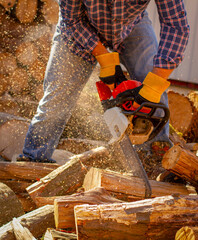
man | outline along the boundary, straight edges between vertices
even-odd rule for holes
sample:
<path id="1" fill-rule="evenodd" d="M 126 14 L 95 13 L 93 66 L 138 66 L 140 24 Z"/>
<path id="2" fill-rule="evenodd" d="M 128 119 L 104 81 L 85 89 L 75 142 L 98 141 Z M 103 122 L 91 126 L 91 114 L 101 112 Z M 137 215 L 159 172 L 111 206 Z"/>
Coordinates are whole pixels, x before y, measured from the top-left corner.
<path id="1" fill-rule="evenodd" d="M 58 143 L 65 125 L 69 118 L 72 110 L 82 90 L 97 62 L 100 64 L 100 79 L 112 89 L 124 79 L 124 75 L 120 66 L 120 62 L 124 65 L 130 74 L 130 78 L 143 82 L 143 88 L 136 88 L 135 100 L 134 104 L 138 105 L 145 101 L 157 102 L 161 101 L 167 105 L 167 96 L 165 92 L 169 85 L 167 79 L 171 73 L 179 64 L 182 60 L 184 51 L 188 42 L 189 30 L 183 0 L 155 0 L 157 6 L 161 26 L 160 41 L 158 45 L 150 20 L 146 11 L 149 0 L 59 0 L 60 11 L 58 24 L 54 35 L 53 42 L 44 80 L 44 95 L 39 104 L 36 114 L 32 120 L 25 141 L 23 153 L 18 160 L 23 161 L 56 162 L 51 157 L 54 150 Z M 168 139 L 168 123 L 161 133 L 161 139 Z"/>

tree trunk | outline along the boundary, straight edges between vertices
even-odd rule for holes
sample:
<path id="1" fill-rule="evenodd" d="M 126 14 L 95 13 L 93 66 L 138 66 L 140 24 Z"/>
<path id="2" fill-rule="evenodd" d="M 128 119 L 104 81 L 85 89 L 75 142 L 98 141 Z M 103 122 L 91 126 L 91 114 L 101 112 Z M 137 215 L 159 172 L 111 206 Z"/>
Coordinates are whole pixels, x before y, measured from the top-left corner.
<path id="1" fill-rule="evenodd" d="M 125 203 L 101 205 L 86 205 L 76 206 L 74 209 L 78 239 L 79 240 L 90 239 L 101 240 L 105 239 L 124 240 L 146 240 L 144 239 L 161 240 L 174 239 L 177 230 L 188 223 L 189 227 L 196 224 L 198 220 L 198 203 L 197 205 L 198 197 L 196 196 L 166 196 L 164 197 L 157 197 L 157 198 L 138 201 L 131 203 Z"/>
<path id="2" fill-rule="evenodd" d="M 182 148 L 179 146 L 175 145 L 168 151 L 166 153 L 163 158 L 162 162 L 162 166 L 166 169 L 174 173 L 178 176 L 185 179 L 186 180 L 192 184 L 193 186 L 198 187 L 198 157 L 190 151 Z"/>
<path id="3" fill-rule="evenodd" d="M 17 218 L 23 227 L 24 227 L 28 228 L 33 235 L 34 237 L 39 238 L 44 234 L 46 229 L 49 227 L 49 228 L 53 228 L 55 227 L 54 220 L 54 210 L 53 206 L 47 205 L 45 206 L 37 209 L 28 213 Z M 3 240 L 16 240 L 12 226 L 12 222 L 9 222 L 9 223 L 5 225 L 0 228 L 0 239 Z"/>
<path id="4" fill-rule="evenodd" d="M 1 208 L 0 215 L 0 226 L 1 226 L 12 220 L 13 217 L 18 217 L 24 214 L 23 208 L 20 202 L 14 192 L 6 185 L 0 182 L 0 204 Z"/>
<path id="5" fill-rule="evenodd" d="M 91 168 L 85 177 L 83 185 L 85 192 L 96 187 L 103 187 L 115 197 L 127 201 L 132 201 L 145 198 L 145 185 L 143 179 L 136 177 L 111 171 L 94 168 Z M 155 197 L 164 196 L 171 194 L 182 194 L 187 195 L 191 193 L 184 185 L 178 184 L 174 184 L 162 182 L 159 182 L 152 180 L 149 181 L 152 189 L 152 193 L 151 197 Z"/>
<path id="6" fill-rule="evenodd" d="M 60 229 L 63 228 L 70 228 L 75 229 L 74 211 L 74 207 L 77 205 L 87 204 L 92 205 L 98 204 L 96 205 L 103 204 L 117 203 L 121 202 L 121 201 L 117 199 L 110 196 L 110 195 L 105 189 L 101 188 L 95 188 L 95 189 L 85 192 L 74 194 L 70 196 L 66 196 L 54 199 L 54 210 L 55 222 L 56 228 Z"/>
<path id="7" fill-rule="evenodd" d="M 102 165 L 102 159 L 108 156 L 108 151 L 105 147 L 101 147 L 89 151 L 82 154 L 71 157 L 69 161 L 65 164 L 61 166 L 43 178 L 28 187 L 27 191 L 30 195 L 34 201 L 37 196 L 47 197 L 65 195 L 74 193 L 78 188 L 82 186 L 83 180 L 87 170 L 84 164 L 89 165 L 87 166 L 94 165 Z"/>

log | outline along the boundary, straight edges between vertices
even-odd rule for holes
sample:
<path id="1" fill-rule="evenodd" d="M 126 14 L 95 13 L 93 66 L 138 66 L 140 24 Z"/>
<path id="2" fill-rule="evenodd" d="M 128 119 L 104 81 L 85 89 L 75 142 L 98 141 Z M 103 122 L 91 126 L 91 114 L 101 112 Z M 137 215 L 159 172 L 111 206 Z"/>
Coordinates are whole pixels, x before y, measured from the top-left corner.
<path id="1" fill-rule="evenodd" d="M 27 191 L 34 201 L 37 196 L 44 197 L 58 196 L 71 194 L 76 192 L 78 188 L 82 186 L 85 174 L 88 172 L 84 164 L 88 166 L 93 165 L 103 165 L 102 159 L 108 156 L 108 150 L 103 147 L 98 147 L 100 148 L 93 149 L 89 151 L 82 154 L 71 157 L 69 161 L 65 164 L 59 167 L 43 178 L 36 182 L 31 185 L 26 189 Z"/>
<path id="2" fill-rule="evenodd" d="M 38 84 L 35 88 L 31 93 L 31 94 L 35 96 L 35 99 L 39 102 L 43 96 L 44 95 L 43 84 L 44 83 L 42 83 Z"/>
<path id="3" fill-rule="evenodd" d="M 6 185 L 0 182 L 0 204 L 1 208 L 0 215 L 0 226 L 1 226 L 12 220 L 13 217 L 18 217 L 24 214 L 23 208 L 20 202 L 14 192 Z"/>
<path id="4" fill-rule="evenodd" d="M 12 225 L 14 232 L 14 234 L 16 238 L 16 240 L 36 240 L 29 230 L 25 227 L 23 227 L 17 218 L 14 218 L 12 221 Z"/>
<path id="5" fill-rule="evenodd" d="M 0 61 L 1 63 L 0 74 L 3 74 L 4 75 L 13 73 L 16 69 L 17 68 L 17 64 L 15 56 L 13 54 L 6 52 L 2 52 L 4 53 L 0 53 Z"/>
<path id="6" fill-rule="evenodd" d="M 16 0 L 0 0 L 0 5 L 1 5 L 7 10 L 8 10 L 14 6 L 16 2 Z"/>
<path id="7" fill-rule="evenodd" d="M 56 0 L 42 0 L 43 4 L 44 3 L 42 7 L 41 11 L 45 20 L 48 24 L 54 25 L 57 24 L 58 20 L 59 12 L 59 6 Z"/>
<path id="8" fill-rule="evenodd" d="M 18 67 L 9 77 L 10 86 L 9 91 L 15 94 L 19 94 L 23 92 L 22 91 L 30 89 L 29 88 L 29 83 L 28 85 L 29 79 L 29 78 L 28 74 L 26 70 L 20 67 Z"/>
<path id="9" fill-rule="evenodd" d="M 24 162 L 10 162 L 12 163 L 6 162 L 0 162 L 0 178 L 5 180 L 12 179 L 30 180 L 37 181 L 39 180 L 50 173 L 51 172 L 59 167 L 60 166 L 56 164 L 44 163 Z"/>
<path id="10" fill-rule="evenodd" d="M 0 126 L 0 155 L 9 161 L 11 161 L 14 156 L 22 153 L 23 145 L 24 145 L 24 141 L 29 125 L 29 121 L 25 120 L 21 120 L 21 118 L 16 118 L 12 120 L 9 120 Z"/>
<path id="11" fill-rule="evenodd" d="M 37 59 L 35 60 L 37 61 L 33 62 L 33 64 L 29 66 L 28 71 L 34 79 L 38 81 L 39 82 L 43 82 L 45 72 L 46 64 L 44 64 L 41 60 Z"/>
<path id="12" fill-rule="evenodd" d="M 1 81 L 0 88 L 0 96 L 1 96 L 7 91 L 10 84 L 9 85 L 9 80 L 8 76 L 1 74 L 0 75 L 0 83 Z"/>
<path id="13" fill-rule="evenodd" d="M 136 177 L 131 176 L 128 174 L 122 174 L 117 172 L 106 170 L 99 169 L 95 168 L 91 168 L 85 177 L 83 184 L 83 188 L 87 191 L 96 187 L 102 187 L 106 189 L 110 193 L 117 198 L 126 201 L 133 201 L 139 199 L 145 199 L 145 185 L 143 179 Z M 187 195 L 192 193 L 190 189 L 189 191 L 186 186 L 179 184 L 175 184 L 162 182 L 158 182 L 153 180 L 149 180 L 152 189 L 152 193 L 151 197 L 155 197 L 164 196 L 171 194 L 182 194 Z"/>
<path id="14" fill-rule="evenodd" d="M 80 205 L 85 204 L 93 205 L 98 204 L 96 205 L 105 204 L 116 203 L 123 202 L 111 196 L 110 195 L 104 188 L 96 188 L 89 191 L 75 194 L 68 196 L 61 197 L 54 200 L 54 210 L 55 224 L 56 228 L 61 229 L 71 228 L 75 230 L 74 208 L 76 205 Z"/>
<path id="15" fill-rule="evenodd" d="M 189 142 L 197 142 L 198 140 L 198 131 L 197 127 L 198 123 L 198 110 L 195 108 L 193 103 L 188 97 L 172 91 L 169 91 L 168 94 L 169 105 L 170 113 L 170 124 L 178 131 L 182 133 L 184 138 Z"/>
<path id="16" fill-rule="evenodd" d="M 162 166 L 169 171 L 173 172 L 174 173 L 178 176 L 186 180 L 192 184 L 193 186 L 198 187 L 198 157 L 190 151 L 182 148 L 181 147 L 176 145 L 172 147 L 169 151 L 167 151 L 163 158 L 162 162 Z"/>
<path id="17" fill-rule="evenodd" d="M 23 193 L 16 194 L 18 199 L 21 203 L 24 211 L 25 213 L 35 210 L 37 207 L 33 200 L 32 199 L 27 192 Z"/>
<path id="18" fill-rule="evenodd" d="M 53 206 L 47 205 L 43 207 L 42 207 L 30 212 L 23 215 L 17 218 L 23 227 L 24 227 L 28 228 L 35 238 L 40 238 L 45 232 L 45 231 L 48 227 L 50 228 L 54 228 L 55 226 L 54 221 Z M 3 240 L 16 240 L 12 226 L 12 222 L 8 222 L 10 223 L 6 224 L 0 228 L 0 239 Z"/>
<path id="19" fill-rule="evenodd" d="M 193 102 L 194 107 L 198 110 L 198 91 L 192 91 L 187 95 L 191 102 Z"/>
<path id="20" fill-rule="evenodd" d="M 175 240 L 198 240 L 198 227 L 190 227 L 186 226 L 181 228 L 176 232 Z"/>
<path id="21" fill-rule="evenodd" d="M 177 230 L 186 225 L 186 222 L 190 227 L 196 224 L 198 220 L 198 203 L 197 205 L 198 197 L 196 196 L 180 196 L 168 196 L 138 201 L 131 203 L 118 203 L 103 205 L 86 205 L 76 206 L 74 210 L 78 240 L 98 239 L 103 240 L 103 239 L 126 240 L 146 240 L 144 239 L 161 240 L 174 239 Z"/>
<path id="22" fill-rule="evenodd" d="M 0 114 L 5 113 L 10 115 L 14 115 L 17 116 L 19 111 L 19 109 L 18 105 L 16 101 L 13 101 L 13 99 L 7 92 L 5 93 L 1 96 L 0 97 Z"/>
<path id="23" fill-rule="evenodd" d="M 16 10 L 16 16 L 21 23 L 31 23 L 35 19 L 37 12 L 38 1 L 36 0 L 19 0 L 17 1 Z"/>
<path id="24" fill-rule="evenodd" d="M 15 55 L 18 61 L 22 64 L 26 66 L 27 65 L 32 65 L 37 59 L 39 54 L 38 50 L 35 45 L 31 42 L 23 42 L 18 46 L 16 50 Z"/>

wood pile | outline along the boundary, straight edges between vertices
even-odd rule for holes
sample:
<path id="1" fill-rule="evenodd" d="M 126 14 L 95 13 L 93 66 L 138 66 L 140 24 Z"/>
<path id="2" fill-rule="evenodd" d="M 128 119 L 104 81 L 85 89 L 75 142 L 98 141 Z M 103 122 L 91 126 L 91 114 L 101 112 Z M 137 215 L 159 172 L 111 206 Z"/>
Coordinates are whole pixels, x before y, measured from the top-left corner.
<path id="1" fill-rule="evenodd" d="M 2 185 L 0 196 L 4 211 L 1 211 L 1 219 L 5 220 L 0 228 L 0 239 L 4 240 L 17 239 L 54 239 L 137 239 L 179 239 L 186 231 L 196 235 L 198 216 L 198 198 L 196 190 L 198 185 L 198 157 L 194 154 L 195 144 L 190 146 L 177 135 L 182 144 L 175 144 L 164 156 L 162 163 L 164 168 L 187 180 L 188 184 L 182 184 L 149 180 L 152 190 L 151 198 L 145 199 L 146 186 L 142 178 L 131 174 L 124 165 L 124 157 L 117 144 L 111 146 L 104 142 L 84 139 L 61 139 L 58 150 L 62 152 L 57 158 L 57 164 L 25 162 L 15 162 L 14 158 L 0 161 L 0 181 Z M 9 131 L 9 123 L 20 121 L 24 124 L 23 120 L 7 114 L 2 114 L 2 123 L 0 127 L 0 134 L 2 129 Z M 4 149 L 9 153 L 13 149 L 17 149 L 11 141 L 7 137 Z M 19 206 L 16 213 L 10 206 Z M 25 134 L 21 133 L 22 138 L 24 142 Z M 17 136 L 19 138 L 20 129 Z M 13 140 L 14 135 L 10 135 Z M 17 130 L 17 124 L 14 129 Z"/>
<path id="2" fill-rule="evenodd" d="M 58 3 L 54 0 L 19 0 L 15 1 L 9 0 L 0 0 L 0 59 L 1 63 L 0 72 L 0 111 L 16 115 L 23 117 L 32 118 L 36 110 L 37 105 L 43 94 L 43 81 L 45 70 L 49 55 L 55 26 L 58 20 Z"/>

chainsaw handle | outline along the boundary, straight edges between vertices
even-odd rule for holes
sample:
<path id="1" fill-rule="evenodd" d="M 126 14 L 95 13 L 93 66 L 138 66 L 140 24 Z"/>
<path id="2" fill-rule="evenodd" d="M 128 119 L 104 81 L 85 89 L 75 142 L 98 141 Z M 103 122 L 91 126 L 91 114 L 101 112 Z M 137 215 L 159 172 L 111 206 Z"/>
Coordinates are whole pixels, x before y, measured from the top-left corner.
<path id="1" fill-rule="evenodd" d="M 143 102 L 140 107 L 133 111 L 121 111 L 126 115 L 132 115 L 142 117 L 142 118 L 151 120 L 153 124 L 154 128 L 150 135 L 148 139 L 148 141 L 153 139 L 162 129 L 168 121 L 170 116 L 170 112 L 168 108 L 162 103 L 159 103 Z M 159 117 L 155 116 L 154 115 L 157 109 L 159 109 L 163 110 L 164 115 L 163 117 Z M 151 109 L 151 111 L 147 113 L 141 112 L 141 111 L 143 107 L 146 107 Z"/>

